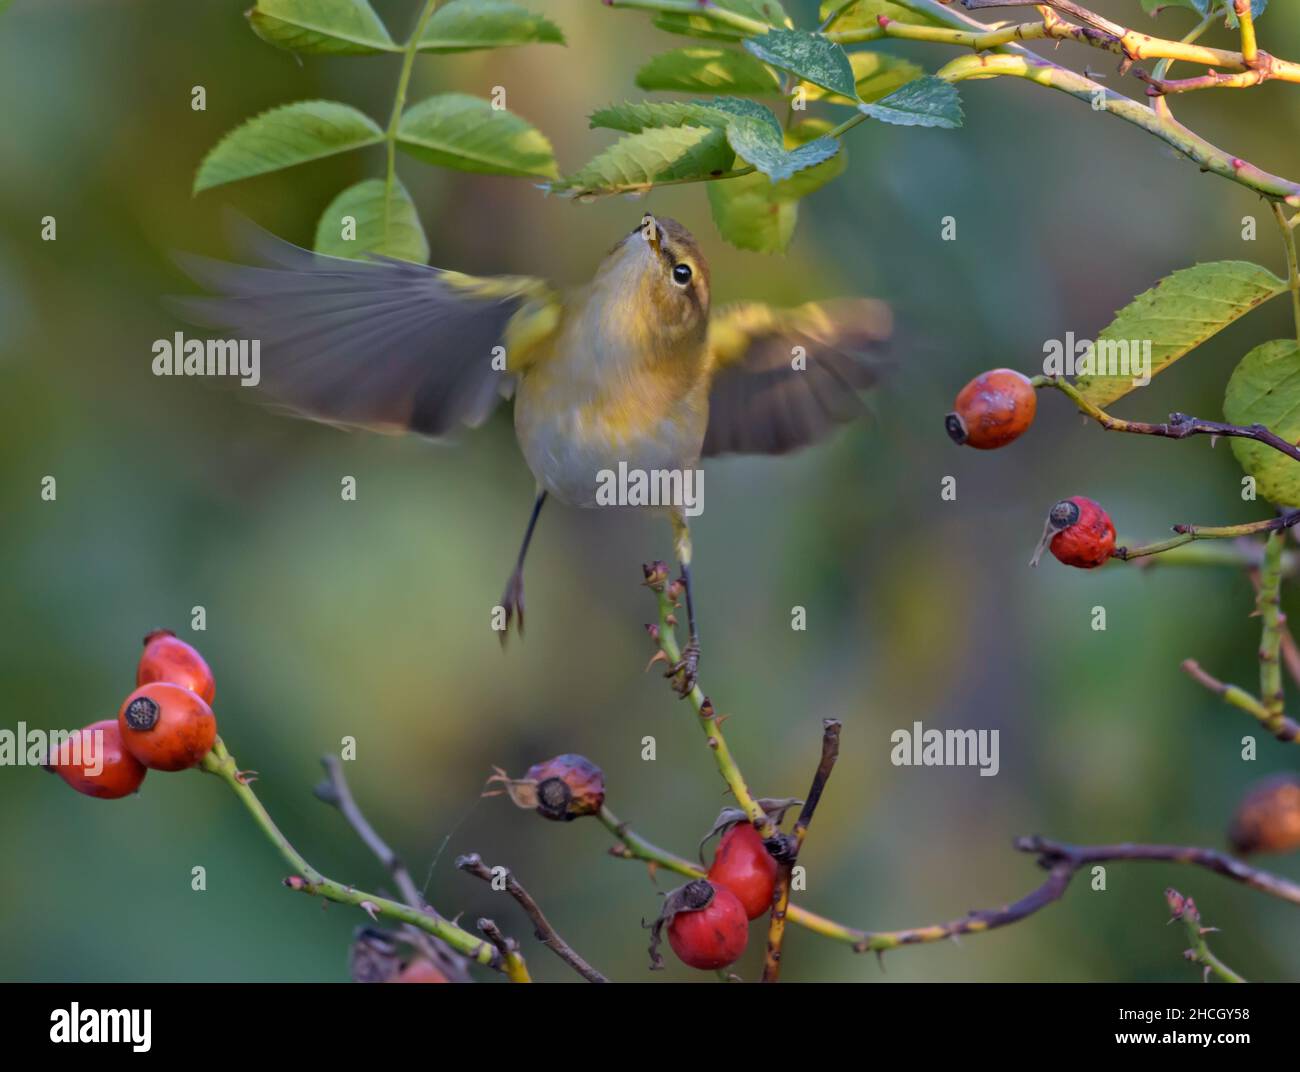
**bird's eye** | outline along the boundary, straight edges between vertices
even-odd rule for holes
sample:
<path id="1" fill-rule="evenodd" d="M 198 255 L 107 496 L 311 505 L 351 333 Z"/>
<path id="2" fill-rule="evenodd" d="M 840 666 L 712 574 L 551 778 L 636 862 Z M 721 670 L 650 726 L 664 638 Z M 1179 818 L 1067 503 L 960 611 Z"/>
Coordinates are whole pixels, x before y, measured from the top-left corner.
<path id="1" fill-rule="evenodd" d="M 678 263 L 672 270 L 672 276 L 675 283 L 684 287 L 690 282 L 692 273 L 690 266 L 684 263 Z"/>

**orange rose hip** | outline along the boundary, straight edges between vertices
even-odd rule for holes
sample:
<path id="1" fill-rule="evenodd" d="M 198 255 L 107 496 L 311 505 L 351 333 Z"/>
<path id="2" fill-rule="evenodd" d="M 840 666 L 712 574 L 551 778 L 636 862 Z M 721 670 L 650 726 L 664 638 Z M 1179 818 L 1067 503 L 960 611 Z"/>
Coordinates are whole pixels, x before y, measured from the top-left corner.
<path id="1" fill-rule="evenodd" d="M 183 770 L 197 765 L 213 746 L 216 736 L 216 722 L 212 711 L 201 697 L 179 685 L 163 682 L 153 682 L 140 687 L 126 698 L 118 715 L 118 725 L 125 748 L 148 768 L 167 771 Z"/>
<path id="2" fill-rule="evenodd" d="M 209 666 L 197 650 L 168 630 L 156 630 L 145 636 L 144 649 L 137 670 L 137 686 L 158 682 L 167 682 L 182 686 L 197 694 L 209 705 L 213 702 L 215 694 L 215 681 Z"/>
<path id="3" fill-rule="evenodd" d="M 118 799 L 134 793 L 142 783 L 147 772 L 143 764 L 124 748 L 117 720 L 111 719 L 93 723 L 78 731 L 74 738 L 63 741 L 47 768 L 59 775 L 67 784 L 80 793 L 102 799 Z"/>
<path id="4" fill-rule="evenodd" d="M 956 443 L 983 450 L 1000 448 L 1015 440 L 1029 428 L 1036 414 L 1036 391 L 1029 379 L 1015 370 L 1001 368 L 985 372 L 968 383 L 958 394 L 953 411 L 946 416 L 945 426 L 949 435 Z"/>

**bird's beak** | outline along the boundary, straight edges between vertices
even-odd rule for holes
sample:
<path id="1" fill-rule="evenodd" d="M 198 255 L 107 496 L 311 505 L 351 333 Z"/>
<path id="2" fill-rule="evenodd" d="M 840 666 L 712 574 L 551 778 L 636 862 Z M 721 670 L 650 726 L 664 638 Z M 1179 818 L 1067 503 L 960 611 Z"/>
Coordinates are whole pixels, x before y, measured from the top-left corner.
<path id="1" fill-rule="evenodd" d="M 647 213 L 642 219 L 639 229 L 652 250 L 657 254 L 660 246 L 660 228 L 653 216 Z"/>

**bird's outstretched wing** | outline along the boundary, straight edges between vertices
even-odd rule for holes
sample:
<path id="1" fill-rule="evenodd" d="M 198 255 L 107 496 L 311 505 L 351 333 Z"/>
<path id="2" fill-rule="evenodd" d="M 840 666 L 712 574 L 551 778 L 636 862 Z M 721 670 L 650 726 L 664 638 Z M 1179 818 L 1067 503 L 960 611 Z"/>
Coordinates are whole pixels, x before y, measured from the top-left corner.
<path id="1" fill-rule="evenodd" d="M 727 307 L 713 315 L 709 333 L 711 383 L 708 426 L 702 454 L 747 453 L 783 454 L 822 439 L 836 424 L 858 417 L 866 409 L 859 393 L 877 382 L 879 364 L 871 355 L 880 351 L 891 330 L 891 315 L 886 305 L 870 299 L 845 299 L 781 309 L 751 302 Z"/>
<path id="2" fill-rule="evenodd" d="M 262 388 L 299 416 L 387 432 L 411 431 L 433 437 L 483 422 L 559 321 L 559 299 L 542 281 L 528 277 L 476 278 L 387 257 L 353 260 L 317 254 L 281 240 L 242 218 L 231 224 L 237 254 L 257 265 L 232 264 L 187 254 L 176 256 L 183 269 L 213 296 L 174 299 L 173 304 L 192 323 L 260 343 Z"/>

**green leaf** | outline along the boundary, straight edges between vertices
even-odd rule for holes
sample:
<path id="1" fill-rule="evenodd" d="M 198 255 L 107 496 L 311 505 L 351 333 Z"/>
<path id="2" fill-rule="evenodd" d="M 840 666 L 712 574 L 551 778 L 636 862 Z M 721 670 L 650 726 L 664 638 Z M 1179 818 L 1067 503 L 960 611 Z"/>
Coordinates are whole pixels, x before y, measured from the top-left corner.
<path id="1" fill-rule="evenodd" d="M 792 150 L 786 150 L 779 130 L 775 133 L 762 120 L 740 116 L 727 126 L 727 138 L 736 154 L 774 182 L 787 180 L 797 173 L 820 164 L 836 155 L 841 145 L 836 139 L 828 137 L 817 138 Z"/>
<path id="2" fill-rule="evenodd" d="M 858 104 L 859 109 L 870 117 L 895 125 L 948 128 L 961 127 L 963 119 L 959 92 L 951 84 L 934 76 L 927 75 L 910 82 L 877 102 Z"/>
<path id="3" fill-rule="evenodd" d="M 1158 374 L 1181 357 L 1265 301 L 1286 291 L 1286 283 L 1261 266 L 1241 261 L 1225 261 L 1202 264 L 1172 273 L 1118 312 L 1114 321 L 1101 332 L 1097 342 L 1128 346 L 1151 344 L 1151 376 Z M 1087 400 L 1102 408 L 1131 392 L 1135 386 L 1132 374 L 1079 376 L 1074 385 Z"/>
<path id="4" fill-rule="evenodd" d="M 340 193 L 323 212 L 317 227 L 314 248 L 318 252 L 335 256 L 359 259 L 372 252 L 419 263 L 428 263 L 429 247 L 414 204 L 405 188 L 395 179 L 390 190 L 384 179 L 368 179 L 351 186 Z"/>
<path id="5" fill-rule="evenodd" d="M 206 156 L 200 166 L 194 184 L 195 193 L 226 183 L 274 171 L 383 141 L 384 133 L 369 117 L 349 105 L 331 101 L 311 100 L 277 107 L 250 119 L 224 136 Z"/>
<path id="6" fill-rule="evenodd" d="M 854 73 L 848 58 L 842 47 L 819 34 L 783 29 L 773 29 L 761 37 L 749 38 L 744 41 L 744 47 L 757 58 L 782 70 L 789 71 L 800 79 L 848 98 L 856 97 Z"/>
<path id="7" fill-rule="evenodd" d="M 715 223 L 725 239 L 739 248 L 767 253 L 782 252 L 787 248 L 797 224 L 799 200 L 842 174 L 847 164 L 847 152 L 842 146 L 836 155 L 781 182 L 772 183 L 761 173 L 709 183 L 707 187 L 710 204 Z M 823 137 L 833 124 L 820 118 L 809 118 L 792 127 L 786 136 L 787 148 L 797 152 L 800 147 Z"/>
<path id="8" fill-rule="evenodd" d="M 942 26 L 942 22 L 922 13 L 911 11 L 900 3 L 889 0 L 857 0 L 859 1 L 837 18 L 832 27 L 834 32 L 856 29 L 873 28 L 878 25 L 877 18 L 881 15 L 915 25 Z M 824 21 L 834 9 L 840 6 L 843 0 L 822 0 L 820 7 L 820 19 Z"/>
<path id="9" fill-rule="evenodd" d="M 837 140 L 838 152 L 823 162 L 798 172 L 788 179 L 772 185 L 772 196 L 778 200 L 793 200 L 805 197 L 841 175 L 847 167 L 847 150 L 842 141 Z M 833 124 L 821 118 L 809 118 L 793 126 L 786 134 L 786 146 L 794 151 L 825 137 Z"/>
<path id="10" fill-rule="evenodd" d="M 1300 442 L 1300 348 L 1295 340 L 1283 339 L 1262 344 L 1247 354 L 1234 371 L 1227 385 L 1224 403 L 1225 419 L 1236 425 L 1262 424 L 1279 437 L 1291 443 Z M 1270 446 L 1247 439 L 1231 438 L 1231 450 L 1245 472 L 1255 478 L 1258 492 L 1271 503 L 1291 507 L 1300 506 L 1300 464 Z"/>
<path id="11" fill-rule="evenodd" d="M 646 101 L 612 106 L 594 112 L 589 119 L 590 127 L 620 130 L 631 133 L 659 127 L 695 126 L 725 128 L 738 117 L 761 122 L 779 144 L 782 134 L 780 122 L 767 106 L 742 98 L 718 97 L 682 102 Z"/>
<path id="12" fill-rule="evenodd" d="M 474 173 L 552 178 L 558 175 L 550 141 L 534 127 L 509 111 L 496 109 L 488 100 L 462 94 L 450 93 L 431 97 L 411 107 L 402 115 L 397 132 L 397 145 L 413 156 L 431 164 Z"/>
<path id="13" fill-rule="evenodd" d="M 772 69 L 747 53 L 720 48 L 699 46 L 676 49 L 653 57 L 636 75 L 636 86 L 647 91 L 663 90 L 687 92 L 721 91 L 740 94 L 766 95 L 780 93 L 780 79 Z"/>
<path id="14" fill-rule="evenodd" d="M 431 16 L 420 41 L 419 50 L 423 52 L 453 53 L 537 43 L 566 43 L 561 29 L 548 19 L 508 0 L 452 0 Z"/>
<path id="15" fill-rule="evenodd" d="M 669 181 L 704 179 L 731 169 L 734 153 L 727 142 L 725 130 L 719 127 L 683 126 L 653 128 L 629 135 L 616 142 L 592 160 L 577 173 L 549 185 L 548 191 L 579 197 L 643 190 L 657 183 Z"/>
<path id="16" fill-rule="evenodd" d="M 302 53 L 363 54 L 397 50 L 396 46 L 386 28 L 367 0 L 260 0 L 247 13 L 251 27 L 258 36 L 277 47 Z"/>
<path id="17" fill-rule="evenodd" d="M 653 22 L 656 27 L 669 32 L 696 37 L 725 40 L 739 40 L 748 35 L 748 31 L 717 22 L 705 15 L 660 12 L 655 14 Z M 790 21 L 779 0 L 711 0 L 711 6 L 776 26 L 788 26 Z"/>
<path id="18" fill-rule="evenodd" d="M 871 102 L 876 101 L 924 75 L 924 70 L 916 64 L 891 54 L 863 50 L 850 53 L 849 58 L 854 75 L 857 94 L 857 100 L 835 94 L 808 83 L 800 83 L 805 100 L 823 100 L 828 103 L 855 106 L 860 102 Z"/>
<path id="19" fill-rule="evenodd" d="M 794 199 L 777 199 L 772 196 L 773 187 L 765 175 L 757 173 L 708 184 L 708 198 L 715 223 L 725 240 L 738 248 L 763 253 L 784 252 L 792 238 L 798 218 L 798 201 Z"/>

